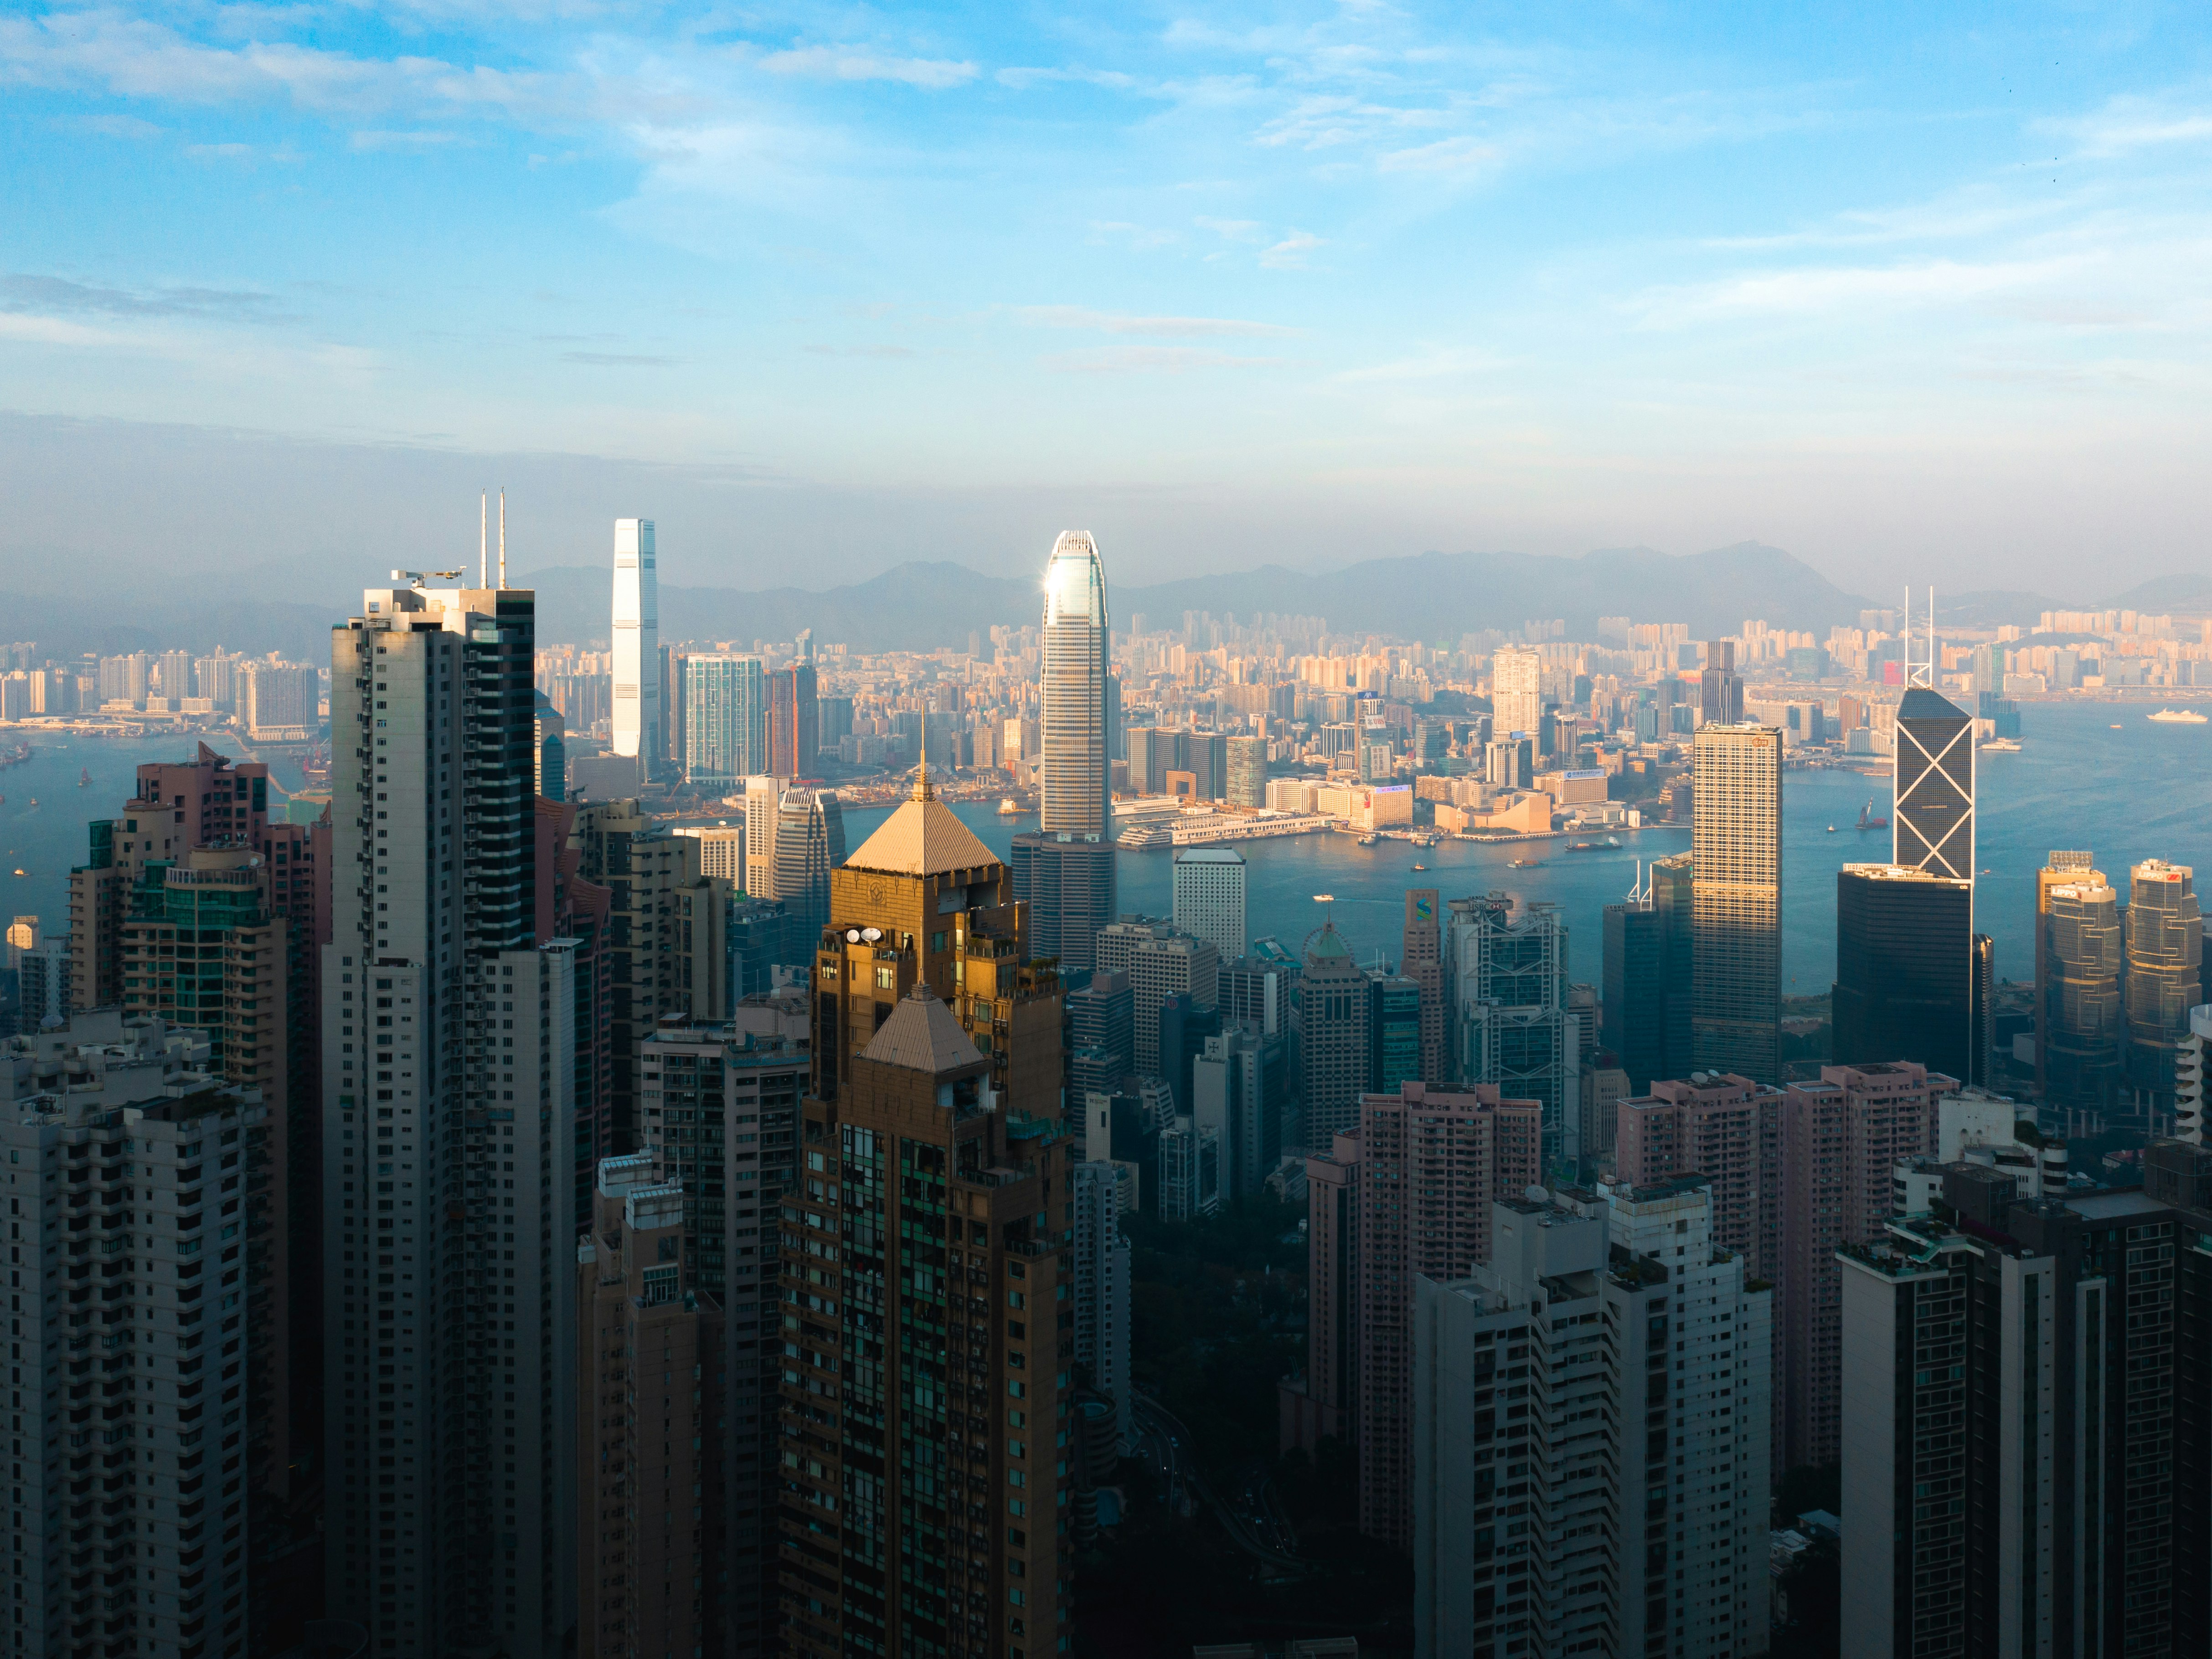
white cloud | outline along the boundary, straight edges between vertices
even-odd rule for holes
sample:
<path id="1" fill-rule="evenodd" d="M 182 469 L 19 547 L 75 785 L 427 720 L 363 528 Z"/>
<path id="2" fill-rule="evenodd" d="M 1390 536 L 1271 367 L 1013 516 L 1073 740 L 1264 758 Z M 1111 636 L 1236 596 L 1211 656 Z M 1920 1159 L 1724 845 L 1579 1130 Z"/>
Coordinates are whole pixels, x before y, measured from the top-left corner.
<path id="1" fill-rule="evenodd" d="M 1324 245 L 1324 239 L 1304 231 L 1292 230 L 1282 239 L 1263 251 L 1258 262 L 1264 267 L 1271 269 L 1305 269 L 1305 255 L 1313 249 Z"/>
<path id="2" fill-rule="evenodd" d="M 1376 160 L 1379 172 L 1387 173 L 1416 173 L 1465 179 L 1492 176 L 1503 169 L 1506 158 L 1504 149 L 1495 143 L 1464 135 L 1427 144 L 1385 153 Z"/>
<path id="3" fill-rule="evenodd" d="M 1146 335 L 1170 337 L 1292 336 L 1301 331 L 1280 325 L 1241 319 L 1183 316 L 1152 316 L 1109 313 L 1068 306 L 1040 306 L 1022 307 L 1016 313 L 1025 322 L 1036 326 L 1104 332 L 1120 335 Z"/>
<path id="4" fill-rule="evenodd" d="M 975 80 L 980 71 L 974 62 L 886 56 L 865 48 L 813 46 L 768 53 L 757 60 L 760 67 L 773 73 L 849 81 L 890 81 L 927 89 L 944 89 Z"/>
<path id="5" fill-rule="evenodd" d="M 2112 158 L 2148 148 L 2212 142 L 2212 99 L 2200 90 L 2193 94 L 2130 95 L 2112 99 L 2098 112 L 2086 116 L 2041 122 L 2039 130 L 2057 133 L 2071 141 L 2083 157 Z"/>

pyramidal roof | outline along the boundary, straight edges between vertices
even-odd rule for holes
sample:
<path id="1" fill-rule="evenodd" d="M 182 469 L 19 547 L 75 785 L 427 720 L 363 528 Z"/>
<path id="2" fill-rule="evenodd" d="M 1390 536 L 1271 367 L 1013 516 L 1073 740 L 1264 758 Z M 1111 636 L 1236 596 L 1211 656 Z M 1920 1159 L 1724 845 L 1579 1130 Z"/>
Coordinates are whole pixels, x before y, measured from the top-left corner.
<path id="1" fill-rule="evenodd" d="M 1966 719 L 1966 711 L 1941 693 L 1924 685 L 1908 688 L 1900 700 L 1899 717 L 1904 719 Z"/>
<path id="2" fill-rule="evenodd" d="M 918 766 L 914 792 L 869 838 L 846 859 L 846 866 L 894 873 L 922 876 L 1000 864 L 996 855 L 936 796 L 928 783 L 926 763 Z"/>
<path id="3" fill-rule="evenodd" d="M 984 1057 L 947 1006 L 926 984 L 920 984 L 902 999 L 863 1050 L 862 1056 L 874 1061 L 934 1074 L 982 1063 Z"/>
<path id="4" fill-rule="evenodd" d="M 1326 922 L 1318 938 L 1306 950 L 1307 963 L 1315 967 L 1340 964 L 1351 965 L 1352 960 L 1350 949 L 1334 928 L 1333 922 Z"/>

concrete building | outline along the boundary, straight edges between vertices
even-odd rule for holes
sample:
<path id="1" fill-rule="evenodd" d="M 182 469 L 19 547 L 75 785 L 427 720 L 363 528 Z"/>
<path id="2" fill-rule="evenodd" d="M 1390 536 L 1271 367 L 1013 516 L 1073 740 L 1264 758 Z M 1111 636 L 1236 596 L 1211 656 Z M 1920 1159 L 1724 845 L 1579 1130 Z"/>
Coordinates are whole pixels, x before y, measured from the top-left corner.
<path id="1" fill-rule="evenodd" d="M 991 1060 L 927 983 L 915 983 L 804 1108 L 802 1189 L 782 1231 L 782 1443 L 787 1449 L 778 1502 L 783 1653 L 836 1659 L 865 1644 L 883 1654 L 1052 1652 L 1073 1571 L 1073 1535 L 1060 1528 L 1072 1485 L 1057 1436 L 1067 1419 L 1073 1370 L 1073 1334 L 1058 1331 L 1059 1310 L 1073 1311 L 1070 1168 L 1078 1159 L 1073 1129 L 997 1092 Z"/>
<path id="2" fill-rule="evenodd" d="M 782 787 L 775 777 L 758 773 L 744 777 L 743 793 L 744 842 L 743 890 L 757 899 L 775 898 L 775 833 Z"/>
<path id="3" fill-rule="evenodd" d="M 729 882 L 734 890 L 746 889 L 744 849 L 744 830 L 741 824 L 713 826 L 677 825 L 672 833 L 690 837 L 700 842 L 700 868 L 702 875 Z"/>
<path id="4" fill-rule="evenodd" d="M 576 1463 L 580 1474 L 574 1537 L 579 1659 L 629 1659 L 630 1655 L 722 1650 L 721 1500 L 724 1355 L 720 1306 L 696 1289 L 685 1262 L 683 1186 L 656 1181 L 652 1155 L 641 1153 L 601 1162 L 592 1226 L 576 1243 Z"/>
<path id="5" fill-rule="evenodd" d="M 720 1481 L 720 1632 L 738 1659 L 772 1653 L 775 1640 L 776 1397 L 781 1344 L 776 1340 L 777 1206 L 796 1186 L 798 1103 L 807 1085 L 811 1055 L 792 1037 L 708 1024 L 687 1024 L 671 1015 L 642 1043 L 641 1155 L 650 1157 L 654 1182 L 679 1188 L 684 1282 L 720 1308 L 724 1336 Z"/>
<path id="6" fill-rule="evenodd" d="M 761 659 L 754 656 L 720 653 L 692 654 L 686 657 L 683 680 L 685 704 L 684 720 L 684 777 L 693 785 L 727 788 L 752 775 L 787 776 L 769 772 L 768 673 Z"/>
<path id="7" fill-rule="evenodd" d="M 247 1506 L 282 1498 L 291 1469 L 275 1466 L 269 1412 L 280 1411 L 287 1364 L 277 1271 L 286 1231 L 270 1205 L 278 1185 L 264 1109 L 252 1090 L 224 1085 L 174 1050 L 160 1020 L 122 1021 L 112 1013 L 80 1018 L 84 1029 L 16 1039 L 5 1051 L 23 1084 L 0 1126 L 9 1171 L 15 1297 L 12 1401 L 16 1437 L 7 1538 L 13 1564 L 13 1632 L 0 1638 L 14 1656 L 86 1655 L 114 1646 L 161 1659 L 209 1653 L 237 1654 L 301 1628 L 276 1596 L 248 1583 Z M 82 1054 L 82 1043 L 112 1036 L 111 1054 Z"/>
<path id="8" fill-rule="evenodd" d="M 1758 725 L 1701 725 L 1693 744 L 1692 1060 L 1698 1069 L 1733 1073 L 1771 1085 L 1780 1079 L 1781 744 L 1778 731 Z"/>
<path id="9" fill-rule="evenodd" d="M 1781 1247 L 1769 1274 L 1777 1284 L 1782 1468 L 1832 1464 L 1840 1451 L 1841 1290 L 1835 1254 L 1843 1245 L 1867 1245 L 1877 1239 L 1894 1208 L 1894 1170 L 1899 1163 L 1940 1152 L 1938 1098 L 1957 1087 L 1955 1081 L 1912 1062 L 1825 1066 L 1819 1083 L 1791 1083 L 1782 1093 Z"/>
<path id="10" fill-rule="evenodd" d="M 1705 663 L 1699 676 L 1698 719 L 1699 728 L 1708 725 L 1728 726 L 1741 724 L 1744 720 L 1744 687 L 1741 677 L 1735 672 L 1735 641 L 1725 639 L 1707 641 L 1705 649 Z"/>
<path id="11" fill-rule="evenodd" d="M 1710 1193 L 1692 1177 L 1643 1188 L 1615 1184 L 1494 1202 L 1492 1260 L 1455 1281 L 1415 1280 L 1414 1652 L 1423 1659 L 1487 1651 L 1660 1653 L 1729 1659 L 1768 1650 L 1768 1461 L 1762 1426 L 1768 1415 L 1771 1291 L 1753 1285 L 1741 1257 L 1712 1242 Z"/>
<path id="12" fill-rule="evenodd" d="M 1446 1079 L 1450 1057 L 1449 1037 L 1450 1012 L 1439 889 L 1423 887 L 1406 892 L 1400 973 L 1417 987 L 1419 1016 L 1419 1057 L 1418 1075 L 1423 1082 L 1439 1085 Z"/>
<path id="13" fill-rule="evenodd" d="M 1453 1018 L 1453 1056 L 1456 1076 L 1464 1082 L 1492 1085 L 1510 1098 L 1538 1099 L 1545 1109 L 1545 1168 L 1580 1164 L 1579 1049 L 1570 1011 L 1567 927 L 1559 907 L 1540 902 L 1517 905 L 1504 892 L 1451 901 L 1447 946 L 1455 999 Z"/>
<path id="14" fill-rule="evenodd" d="M 1638 1186 L 1655 1185 L 1692 1172 L 1705 1176 L 1714 1193 L 1710 1225 L 1718 1245 L 1745 1255 L 1753 1275 L 1771 1280 L 1778 1258 L 1781 1234 L 1782 1091 L 1738 1075 L 1695 1073 L 1687 1079 L 1659 1081 L 1646 1096 L 1624 1097 L 1619 1103 L 1614 1157 L 1620 1177 Z"/>
<path id="15" fill-rule="evenodd" d="M 611 618 L 613 695 L 611 734 L 613 754 L 639 759 L 640 782 L 653 781 L 653 765 L 663 750 L 664 711 L 660 703 L 660 653 L 658 628 L 656 553 L 653 521 L 640 518 L 616 520 Z"/>
<path id="16" fill-rule="evenodd" d="M 1176 853 L 1172 872 L 1173 924 L 1183 933 L 1214 945 L 1219 960 L 1231 963 L 1244 957 L 1246 942 L 1246 860 L 1231 848 L 1204 848 L 1183 849 Z"/>
<path id="17" fill-rule="evenodd" d="M 1110 1161 L 1075 1163 L 1069 1170 L 1069 1194 L 1074 1224 L 1068 1260 L 1073 1306 L 1073 1359 L 1087 1374 L 1087 1386 L 1112 1402 L 1117 1448 L 1133 1444 L 1130 1360 L 1131 1317 L 1130 1248 L 1120 1228 L 1125 1171 Z"/>
<path id="18" fill-rule="evenodd" d="M 2181 1142 L 2155 1142 L 2145 1152 L 2143 1188 L 2067 1196 L 2021 1194 L 2012 1176 L 1983 1165 L 1953 1165 L 1942 1171 L 1942 1200 L 1956 1227 L 1932 1216 L 1890 1222 L 1876 1244 L 1843 1249 L 1843 1656 L 1858 1659 L 1899 1654 L 2185 1654 L 2202 1650 L 2212 1595 L 2196 1547 L 2212 1526 L 2212 1455 L 2198 1427 L 2212 1413 L 2212 1391 L 2191 1314 L 2212 1291 L 2206 1152 Z"/>
<path id="19" fill-rule="evenodd" d="M 781 778 L 799 779 L 817 774 L 819 747 L 819 716 L 816 667 L 811 660 L 802 660 L 766 676 L 766 751 L 758 769 Z M 811 636 L 804 642 L 805 650 L 811 650 Z"/>
<path id="20" fill-rule="evenodd" d="M 1073 1103 L 1091 1093 L 1110 1095 L 1123 1090 L 1134 1072 L 1133 1000 L 1127 973 L 1094 972 L 1082 988 L 1066 995 L 1069 1022 L 1069 1097 Z"/>
<path id="21" fill-rule="evenodd" d="M 2119 896 L 2085 851 L 2053 851 L 2038 878 L 2037 991 L 2037 1069 L 2043 1098 L 2057 1107 L 2102 1113 L 2116 1105 L 2122 1085 L 2120 1055 L 2125 1027 L 2121 979 L 2126 956 Z"/>
<path id="22" fill-rule="evenodd" d="M 1308 1147 L 1331 1146 L 1338 1136 L 1358 1127 L 1360 1097 L 1370 1084 L 1372 984 L 1332 925 L 1327 923 L 1306 949 L 1298 986 L 1298 1060 L 1303 1118 L 1297 1139 Z"/>
<path id="23" fill-rule="evenodd" d="M 1231 1203 L 1257 1195 L 1281 1158 L 1283 1118 L 1288 1106 L 1288 1050 L 1285 1040 L 1243 1027 L 1234 1027 L 1203 1037 L 1203 1051 L 1193 1060 L 1192 1115 L 1200 1127 L 1214 1131 L 1219 1148 L 1218 1189 L 1224 1200 Z"/>
<path id="24" fill-rule="evenodd" d="M 1256 810 L 1267 806 L 1267 739 L 1258 737 L 1231 737 L 1226 739 L 1227 777 L 1225 799 L 1231 805 Z"/>
<path id="25" fill-rule="evenodd" d="M 1494 713 L 1494 729 L 1499 735 L 1538 733 L 1542 714 L 1541 677 L 1543 656 L 1534 648 L 1507 646 L 1497 650 L 1492 659 L 1492 702 Z"/>
<path id="26" fill-rule="evenodd" d="M 1414 1463 L 1413 1307 L 1416 1277 L 1456 1279 L 1492 1258 L 1492 1200 L 1524 1191 L 1540 1178 L 1540 1107 L 1534 1102 L 1502 1099 L 1494 1086 L 1439 1091 L 1410 1082 L 1395 1093 L 1362 1095 L 1357 1159 L 1348 1163 L 1356 1218 L 1344 1243 L 1356 1252 L 1349 1267 L 1317 1263 L 1319 1274 L 1351 1284 L 1354 1359 L 1350 1380 L 1354 1440 L 1359 1453 L 1359 1522 L 1362 1532 L 1402 1550 L 1412 1541 Z M 1335 1372 L 1334 1357 L 1310 1358 L 1310 1377 Z M 1327 1342 L 1330 1334 L 1316 1322 L 1309 1342 Z M 1310 1203 L 1326 1202 L 1310 1184 Z"/>
<path id="27" fill-rule="evenodd" d="M 258 662 L 248 665 L 244 674 L 244 712 L 248 737 L 255 742 L 301 743 L 312 742 L 322 723 L 319 710 L 320 679 L 315 669 L 303 665 Z"/>
<path id="28" fill-rule="evenodd" d="M 360 614 L 333 631 L 334 933 L 323 963 L 326 1594 L 329 1615 L 362 1625 L 373 1656 L 495 1645 L 532 1653 L 563 1644 L 574 1627 L 574 1120 L 578 1043 L 575 939 L 539 937 L 538 832 L 531 782 L 533 594 L 527 590 L 371 589 Z"/>
<path id="29" fill-rule="evenodd" d="M 1131 983 L 1134 1068 L 1139 1076 L 1167 1076 L 1167 1056 L 1161 1050 L 1160 1013 L 1168 997 L 1187 994 L 1194 1008 L 1208 1011 L 1218 1006 L 1219 952 L 1212 943 L 1193 938 L 1169 925 L 1139 919 L 1119 921 L 1099 932 L 1095 963 L 1100 971 L 1127 974 Z"/>

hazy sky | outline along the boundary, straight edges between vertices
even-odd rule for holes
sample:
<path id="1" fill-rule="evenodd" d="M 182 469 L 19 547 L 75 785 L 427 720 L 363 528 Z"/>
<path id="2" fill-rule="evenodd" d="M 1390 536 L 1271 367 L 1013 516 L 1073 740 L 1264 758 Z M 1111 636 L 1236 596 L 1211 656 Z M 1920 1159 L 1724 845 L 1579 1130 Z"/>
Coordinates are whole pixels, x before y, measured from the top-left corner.
<path id="1" fill-rule="evenodd" d="M 2205 561 L 2212 58 L 2201 5 L 1394 6 L 658 6 L 605 0 L 5 6 L 0 15 L 0 547 L 11 579 L 407 562 L 473 550 L 477 489 L 507 484 L 521 565 L 603 560 L 617 513 L 653 515 L 674 580 L 826 585 L 917 556 L 1039 568 L 1057 528 L 1092 527 L 1119 578 L 1477 547 L 1561 553 L 1638 542 L 1680 552 L 1752 538 L 1791 548 L 1850 587 L 2025 586 L 2081 599 Z"/>

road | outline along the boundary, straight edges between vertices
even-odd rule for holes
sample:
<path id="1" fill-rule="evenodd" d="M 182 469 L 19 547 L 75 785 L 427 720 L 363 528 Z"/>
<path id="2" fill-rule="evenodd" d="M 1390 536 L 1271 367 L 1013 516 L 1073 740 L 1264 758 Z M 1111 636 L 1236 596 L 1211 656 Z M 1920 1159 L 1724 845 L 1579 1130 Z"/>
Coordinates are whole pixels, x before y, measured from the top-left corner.
<path id="1" fill-rule="evenodd" d="M 1212 1512 L 1235 1544 L 1267 1566 L 1303 1572 L 1308 1566 L 1295 1552 L 1295 1534 L 1272 1498 L 1264 1468 L 1249 1469 L 1240 1480 L 1235 1503 L 1218 1498 L 1199 1472 L 1190 1449 L 1194 1440 L 1186 1426 L 1164 1407 L 1139 1390 L 1132 1395 L 1142 1453 L 1161 1474 L 1170 1506 L 1181 1510 L 1186 1498 Z"/>

